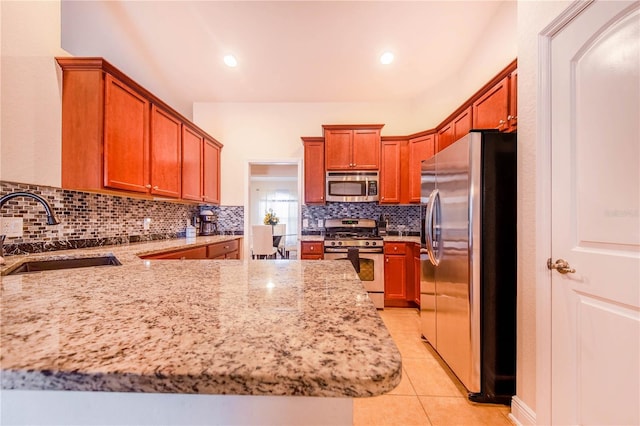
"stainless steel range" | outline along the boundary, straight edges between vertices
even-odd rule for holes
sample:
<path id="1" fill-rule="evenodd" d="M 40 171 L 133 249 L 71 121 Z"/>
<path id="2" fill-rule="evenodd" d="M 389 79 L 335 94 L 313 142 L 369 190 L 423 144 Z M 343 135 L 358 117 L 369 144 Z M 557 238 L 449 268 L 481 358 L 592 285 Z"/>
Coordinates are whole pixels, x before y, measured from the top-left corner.
<path id="1" fill-rule="evenodd" d="M 384 305 L 384 283 L 383 238 L 378 235 L 376 221 L 372 219 L 329 219 L 325 220 L 324 258 L 328 260 L 340 259 L 349 260 L 348 254 L 357 250 L 360 270 L 358 274 L 376 308 L 383 309 Z"/>

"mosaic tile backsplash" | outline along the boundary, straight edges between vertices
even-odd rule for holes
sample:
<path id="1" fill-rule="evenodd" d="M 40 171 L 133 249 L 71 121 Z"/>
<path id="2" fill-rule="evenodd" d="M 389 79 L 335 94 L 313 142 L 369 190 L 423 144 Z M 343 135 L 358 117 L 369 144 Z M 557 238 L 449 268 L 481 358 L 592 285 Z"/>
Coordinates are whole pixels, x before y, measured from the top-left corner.
<path id="1" fill-rule="evenodd" d="M 35 185 L 14 183 L 3 181 L 0 185 L 0 197 L 12 192 L 21 191 L 30 192 L 41 196 L 50 204 L 59 223 L 58 225 L 47 225 L 43 206 L 34 199 L 23 197 L 16 197 L 3 204 L 0 214 L 3 218 L 12 217 L 23 217 L 23 237 L 5 238 L 5 254 L 9 255 L 116 244 L 125 244 L 131 242 L 173 238 L 184 236 L 186 223 L 199 213 L 201 206 L 153 200 L 144 200 L 112 195 L 89 193 Z M 218 218 L 218 229 L 220 233 L 235 234 L 243 234 L 243 206 L 203 206 L 212 210 Z M 143 218 L 151 218 L 149 229 L 145 230 L 143 224 Z"/>
<path id="2" fill-rule="evenodd" d="M 32 198 L 16 197 L 3 204 L 0 214 L 3 218 L 23 217 L 23 237 L 6 237 L 4 247 L 6 255 L 31 253 L 117 244 L 126 244 L 132 242 L 184 237 L 186 223 L 204 209 L 210 209 L 216 217 L 219 233 L 224 234 L 242 235 L 244 223 L 244 206 L 201 206 L 154 200 L 144 200 L 120 196 L 73 191 L 50 187 L 1 181 L 0 186 L 0 197 L 15 191 L 25 191 L 40 195 L 51 205 L 59 225 L 47 225 L 43 206 Z M 302 206 L 301 226 L 304 219 L 308 219 L 309 227 L 301 228 L 303 234 L 321 233 L 325 229 L 317 224 L 319 219 L 352 217 L 378 219 L 382 213 L 389 216 L 388 233 L 393 234 L 401 230 L 413 235 L 420 235 L 421 205 L 379 205 L 375 203 L 329 203 L 323 206 Z M 151 218 L 149 229 L 145 230 L 143 224 L 144 218 Z"/>
<path id="3" fill-rule="evenodd" d="M 381 214 L 388 215 L 389 219 L 387 230 L 391 235 L 401 230 L 412 235 L 420 235 L 421 207 L 420 205 L 379 205 L 376 203 L 329 203 L 321 206 L 302 206 L 302 219 L 308 219 L 309 223 L 309 227 L 303 228 L 303 232 L 310 233 L 319 232 L 323 230 L 318 224 L 318 220 L 323 220 L 329 218 L 365 218 L 378 220 Z"/>

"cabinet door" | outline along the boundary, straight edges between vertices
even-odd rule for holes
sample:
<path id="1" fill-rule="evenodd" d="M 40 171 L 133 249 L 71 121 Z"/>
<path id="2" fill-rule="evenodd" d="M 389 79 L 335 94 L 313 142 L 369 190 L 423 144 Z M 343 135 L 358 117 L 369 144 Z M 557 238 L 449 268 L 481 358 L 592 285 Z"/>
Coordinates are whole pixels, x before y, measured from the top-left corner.
<path id="1" fill-rule="evenodd" d="M 421 264 L 420 261 L 420 244 L 413 244 L 413 274 L 412 279 L 414 287 L 413 290 L 413 300 L 419 307 L 421 302 L 420 291 Z"/>
<path id="2" fill-rule="evenodd" d="M 220 203 L 220 147 L 211 141 L 205 138 L 203 146 L 203 201 L 218 204 Z"/>
<path id="3" fill-rule="evenodd" d="M 151 178 L 151 193 L 157 195 L 168 197 L 179 198 L 181 193 L 181 121 L 174 116 L 159 108 L 152 104 L 151 111 L 151 131 L 150 142 L 151 162 L 150 166 Z"/>
<path id="4" fill-rule="evenodd" d="M 449 122 L 437 131 L 437 152 L 441 151 L 448 146 L 454 141 L 454 131 L 453 122 Z"/>
<path id="5" fill-rule="evenodd" d="M 401 145 L 399 141 L 385 141 L 381 143 L 382 159 L 382 163 L 380 177 L 380 204 L 393 203 L 400 203 L 400 183 Z"/>
<path id="6" fill-rule="evenodd" d="M 137 93 L 116 79 L 107 74 L 105 78 L 105 110 L 104 133 L 104 186 L 108 188 L 115 188 L 131 191 L 147 193 L 150 187 L 149 174 L 149 102 Z"/>
<path id="7" fill-rule="evenodd" d="M 168 253 L 161 253 L 156 255 L 146 256 L 142 257 L 145 259 L 206 259 L 207 257 L 206 246 L 193 248 L 175 251 Z"/>
<path id="8" fill-rule="evenodd" d="M 352 168 L 360 170 L 378 170 L 380 166 L 380 129 L 357 129 L 353 131 L 352 144 Z"/>
<path id="9" fill-rule="evenodd" d="M 385 302 L 390 301 L 393 305 L 393 301 L 406 302 L 407 297 L 406 288 L 406 272 L 407 268 L 405 255 L 385 255 L 384 275 L 385 279 Z"/>
<path id="10" fill-rule="evenodd" d="M 233 254 L 237 255 L 239 244 L 238 240 L 233 240 L 224 242 L 212 244 L 207 246 L 207 257 L 211 259 L 225 259 L 229 255 L 233 256 Z"/>
<path id="11" fill-rule="evenodd" d="M 454 140 L 451 142 L 454 142 L 466 135 L 467 135 L 472 128 L 473 124 L 472 117 L 472 106 L 470 106 L 463 111 L 453 120 L 454 132 Z"/>
<path id="12" fill-rule="evenodd" d="M 352 146 L 353 130 L 342 130 L 336 129 L 330 130 L 326 129 L 325 132 L 325 164 L 327 170 L 347 170 L 352 169 Z"/>
<path id="13" fill-rule="evenodd" d="M 419 203 L 421 194 L 421 162 L 433 156 L 435 152 L 435 134 L 430 134 L 409 140 L 409 201 L 413 203 Z"/>
<path id="14" fill-rule="evenodd" d="M 304 142 L 304 199 L 306 204 L 325 204 L 325 185 L 324 148 L 324 141 L 320 139 L 313 140 L 303 138 Z"/>
<path id="15" fill-rule="evenodd" d="M 507 115 L 508 117 L 509 86 L 508 77 L 506 77 L 490 89 L 476 101 L 473 104 L 473 127 L 477 129 L 496 129 L 500 131 L 508 130 Z"/>
<path id="16" fill-rule="evenodd" d="M 182 198 L 195 201 L 202 201 L 202 186 L 203 178 L 202 174 L 203 164 L 202 160 L 203 154 L 203 138 L 187 126 L 182 126 Z"/>
<path id="17" fill-rule="evenodd" d="M 510 74 L 509 79 L 509 112 L 507 117 L 508 125 L 508 132 L 515 132 L 517 129 L 517 96 L 518 74 L 517 69 Z"/>
<path id="18" fill-rule="evenodd" d="M 324 258 L 323 251 L 323 243 L 320 241 L 301 241 L 301 260 L 321 260 Z"/>

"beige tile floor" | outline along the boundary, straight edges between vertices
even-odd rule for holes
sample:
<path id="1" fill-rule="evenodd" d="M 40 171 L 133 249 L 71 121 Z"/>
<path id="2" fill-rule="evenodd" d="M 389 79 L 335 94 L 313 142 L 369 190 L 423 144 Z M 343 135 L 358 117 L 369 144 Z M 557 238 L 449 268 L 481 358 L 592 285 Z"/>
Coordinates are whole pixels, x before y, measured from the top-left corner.
<path id="1" fill-rule="evenodd" d="M 381 396 L 369 398 L 356 398 L 354 404 L 354 426 L 368 426 L 451 425 L 513 425 L 508 416 L 511 408 L 501 405 L 472 403 L 467 399 L 465 389 L 428 344 L 421 341 L 419 312 L 415 309 L 387 308 L 379 312 L 402 355 L 403 369 L 403 377 L 401 382 L 393 391 Z"/>

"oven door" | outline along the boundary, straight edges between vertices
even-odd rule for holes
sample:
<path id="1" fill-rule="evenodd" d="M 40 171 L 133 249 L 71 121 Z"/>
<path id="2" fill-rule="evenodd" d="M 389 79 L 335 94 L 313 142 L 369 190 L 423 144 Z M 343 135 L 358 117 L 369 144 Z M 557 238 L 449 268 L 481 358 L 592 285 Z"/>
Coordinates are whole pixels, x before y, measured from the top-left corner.
<path id="1" fill-rule="evenodd" d="M 359 257 L 360 271 L 358 275 L 368 293 L 376 308 L 380 309 L 384 309 L 384 257 L 383 253 L 373 253 L 359 252 Z M 349 261 L 347 253 L 333 253 L 325 252 L 323 257 L 327 260 L 344 260 Z"/>

